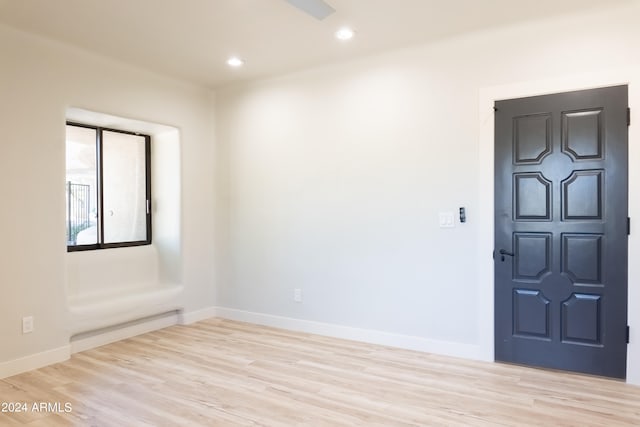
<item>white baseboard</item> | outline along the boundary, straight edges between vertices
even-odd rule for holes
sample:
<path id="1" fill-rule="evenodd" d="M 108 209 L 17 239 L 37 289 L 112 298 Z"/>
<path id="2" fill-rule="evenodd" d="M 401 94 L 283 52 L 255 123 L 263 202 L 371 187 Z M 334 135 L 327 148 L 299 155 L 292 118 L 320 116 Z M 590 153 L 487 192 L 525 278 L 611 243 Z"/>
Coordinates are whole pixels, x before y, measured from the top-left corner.
<path id="1" fill-rule="evenodd" d="M 74 337 L 70 345 L 7 362 L 0 363 L 0 379 L 68 360 L 71 354 L 87 350 L 118 341 L 178 324 L 185 325 L 215 317 L 218 317 L 290 330 L 406 349 L 470 359 L 481 359 L 480 347 L 475 345 L 426 339 L 418 337 L 320 322 L 285 317 L 221 307 L 211 307 L 187 313 L 177 312 L 166 315 L 142 320 L 120 327 L 116 327 Z"/>
<path id="2" fill-rule="evenodd" d="M 88 350 L 94 348 L 153 331 L 176 325 L 186 325 L 211 318 L 216 316 L 216 309 L 212 307 L 195 311 L 187 312 L 179 311 L 140 320 L 128 324 L 74 337 L 71 342 L 71 352 L 75 353 Z"/>
<path id="3" fill-rule="evenodd" d="M 176 312 L 141 320 L 127 324 L 86 334 L 79 335 L 71 339 L 71 353 L 76 353 L 89 350 L 95 348 L 139 335 L 168 327 L 173 326 L 179 323 L 179 314 Z"/>
<path id="4" fill-rule="evenodd" d="M 215 313 L 217 317 L 274 327 L 290 330 L 327 336 L 405 349 L 469 359 L 482 360 L 482 355 L 480 346 L 461 343 L 434 340 L 418 337 L 373 330 L 357 328 L 333 324 L 298 319 L 220 307 L 215 307 Z"/>
<path id="5" fill-rule="evenodd" d="M 0 379 L 6 378 L 12 376 L 25 372 L 41 368 L 45 366 L 65 361 L 70 358 L 71 350 L 71 345 L 66 345 L 56 349 L 49 350 L 6 362 L 0 363 Z"/>
<path id="6" fill-rule="evenodd" d="M 178 320 L 178 324 L 183 325 L 187 325 L 214 317 L 216 317 L 217 313 L 217 307 L 209 307 L 204 309 L 203 309 L 186 313 L 182 312 L 179 315 Z"/>

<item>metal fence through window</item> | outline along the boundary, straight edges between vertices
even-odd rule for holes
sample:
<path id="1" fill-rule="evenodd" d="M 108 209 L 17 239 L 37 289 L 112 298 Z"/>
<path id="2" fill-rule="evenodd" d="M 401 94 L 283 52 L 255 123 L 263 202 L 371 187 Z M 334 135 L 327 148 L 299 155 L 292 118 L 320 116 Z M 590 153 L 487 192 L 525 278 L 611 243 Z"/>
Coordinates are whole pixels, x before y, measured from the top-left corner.
<path id="1" fill-rule="evenodd" d="M 90 209 L 90 185 L 69 182 L 67 184 L 66 199 L 67 197 L 67 240 L 68 244 L 76 245 L 77 236 L 81 231 L 91 226 Z"/>

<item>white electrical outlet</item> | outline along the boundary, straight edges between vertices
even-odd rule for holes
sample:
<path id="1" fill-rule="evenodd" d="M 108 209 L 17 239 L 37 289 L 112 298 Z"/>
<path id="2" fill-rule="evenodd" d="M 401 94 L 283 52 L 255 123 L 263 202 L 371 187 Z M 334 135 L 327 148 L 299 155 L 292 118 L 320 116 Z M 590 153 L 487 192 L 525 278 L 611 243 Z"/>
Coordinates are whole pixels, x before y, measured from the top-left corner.
<path id="1" fill-rule="evenodd" d="M 34 321 L 33 316 L 22 317 L 22 330 L 23 334 L 27 334 L 33 332 L 34 330 Z"/>
<path id="2" fill-rule="evenodd" d="M 302 289 L 298 288 L 295 288 L 294 291 L 294 296 L 293 298 L 295 302 L 301 303 L 302 301 Z"/>

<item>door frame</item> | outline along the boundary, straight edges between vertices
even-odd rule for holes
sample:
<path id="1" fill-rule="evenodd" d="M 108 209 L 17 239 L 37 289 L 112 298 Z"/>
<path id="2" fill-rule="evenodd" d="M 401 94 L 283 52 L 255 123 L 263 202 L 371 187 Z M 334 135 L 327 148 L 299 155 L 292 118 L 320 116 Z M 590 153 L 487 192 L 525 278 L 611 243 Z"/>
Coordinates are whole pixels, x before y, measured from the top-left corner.
<path id="1" fill-rule="evenodd" d="M 553 79 L 530 81 L 480 88 L 479 92 L 478 203 L 478 230 L 477 263 L 479 278 L 478 307 L 478 327 L 479 357 L 484 360 L 494 361 L 494 263 L 492 256 L 494 244 L 494 102 L 498 100 L 510 99 L 619 85 L 629 85 L 629 106 L 631 110 L 631 126 L 629 130 L 629 215 L 631 219 L 631 234 L 628 241 L 629 248 L 628 289 L 628 324 L 630 328 L 630 343 L 627 348 L 627 382 L 640 386 L 640 67 L 630 67 L 599 72 L 565 76 Z"/>

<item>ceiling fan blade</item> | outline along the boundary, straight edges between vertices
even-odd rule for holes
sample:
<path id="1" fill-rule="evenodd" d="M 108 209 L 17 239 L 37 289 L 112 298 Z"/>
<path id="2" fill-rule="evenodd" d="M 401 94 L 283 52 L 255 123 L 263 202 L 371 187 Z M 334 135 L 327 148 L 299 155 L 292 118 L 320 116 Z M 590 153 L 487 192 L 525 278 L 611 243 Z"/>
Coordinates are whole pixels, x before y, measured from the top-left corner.
<path id="1" fill-rule="evenodd" d="M 333 8 L 323 0 L 285 0 L 290 4 L 302 11 L 306 13 L 319 20 L 323 20 L 328 16 L 335 12 L 335 9 Z"/>

